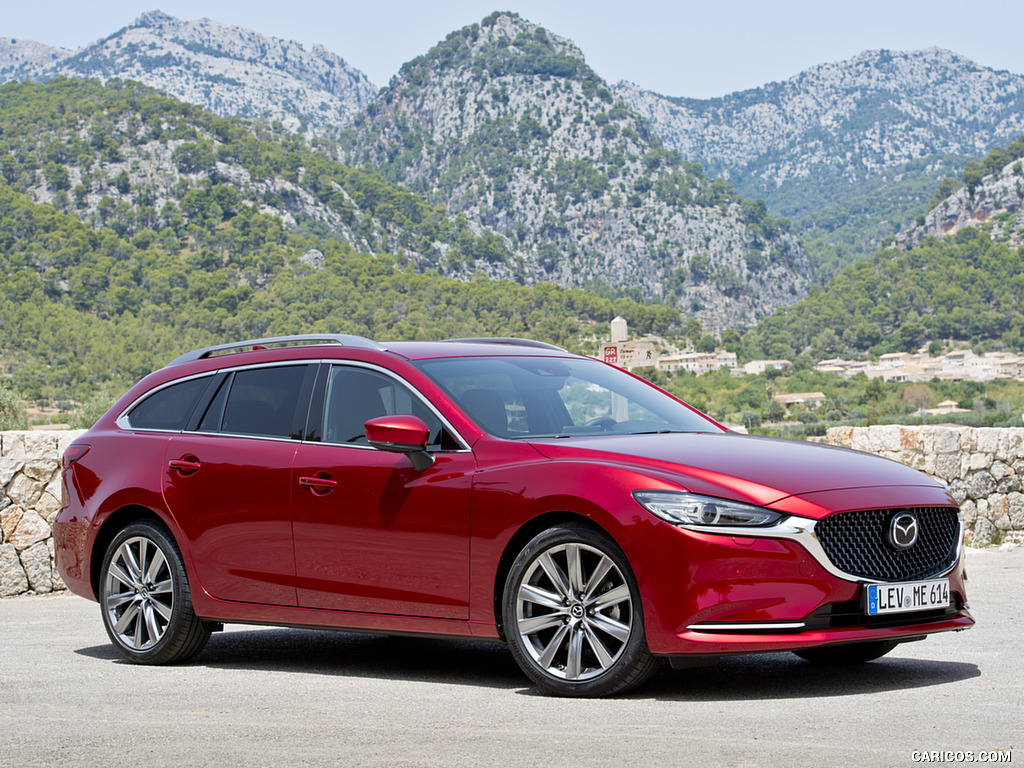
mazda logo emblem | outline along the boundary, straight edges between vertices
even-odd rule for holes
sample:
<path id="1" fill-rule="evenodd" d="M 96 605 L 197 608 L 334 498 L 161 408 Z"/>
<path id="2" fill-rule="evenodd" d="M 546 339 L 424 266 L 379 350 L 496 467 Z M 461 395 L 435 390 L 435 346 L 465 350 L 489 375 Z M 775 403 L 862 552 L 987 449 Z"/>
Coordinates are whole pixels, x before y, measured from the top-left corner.
<path id="1" fill-rule="evenodd" d="M 910 512 L 902 512 L 893 516 L 890 522 L 888 535 L 890 543 L 897 549 L 907 549 L 914 545 L 918 538 L 919 532 L 919 524 L 917 516 Z"/>

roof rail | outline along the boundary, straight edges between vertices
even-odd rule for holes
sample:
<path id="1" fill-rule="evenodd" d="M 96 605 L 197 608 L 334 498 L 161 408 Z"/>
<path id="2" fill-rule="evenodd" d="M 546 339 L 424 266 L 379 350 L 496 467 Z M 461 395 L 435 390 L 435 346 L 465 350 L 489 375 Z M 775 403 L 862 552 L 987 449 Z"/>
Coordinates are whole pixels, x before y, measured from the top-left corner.
<path id="1" fill-rule="evenodd" d="M 343 334 L 305 334 L 248 340 L 202 348 L 186 353 L 171 361 L 168 366 L 176 365 L 226 354 L 263 349 L 271 347 L 280 347 L 333 344 L 385 352 L 386 347 L 374 341 L 360 336 Z"/>
<path id="2" fill-rule="evenodd" d="M 535 348 L 568 353 L 568 350 L 549 343 L 534 340 L 511 337 L 470 337 L 468 338 L 457 338 L 444 340 L 447 342 L 468 343 L 482 343 L 502 344 Z"/>

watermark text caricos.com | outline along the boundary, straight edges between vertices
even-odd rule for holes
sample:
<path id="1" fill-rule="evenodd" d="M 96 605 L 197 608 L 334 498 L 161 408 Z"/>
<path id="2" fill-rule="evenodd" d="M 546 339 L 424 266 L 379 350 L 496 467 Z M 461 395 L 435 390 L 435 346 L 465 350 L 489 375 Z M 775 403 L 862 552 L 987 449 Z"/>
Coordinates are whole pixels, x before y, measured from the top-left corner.
<path id="1" fill-rule="evenodd" d="M 916 763 L 984 763 L 1007 764 L 1012 763 L 1012 751 L 1007 750 L 974 751 L 932 750 L 916 750 L 911 753 L 911 760 Z"/>

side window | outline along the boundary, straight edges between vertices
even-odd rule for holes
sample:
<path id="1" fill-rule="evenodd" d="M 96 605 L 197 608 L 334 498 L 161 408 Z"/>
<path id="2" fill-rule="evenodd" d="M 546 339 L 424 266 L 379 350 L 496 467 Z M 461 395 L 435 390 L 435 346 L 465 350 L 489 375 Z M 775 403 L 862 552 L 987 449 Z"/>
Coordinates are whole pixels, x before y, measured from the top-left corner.
<path id="1" fill-rule="evenodd" d="M 512 437 L 527 433 L 529 429 L 527 406 L 512 377 L 504 372 L 488 372 L 468 371 L 463 375 L 451 376 L 442 382 L 461 408 L 480 426 L 491 434 L 504 437 Z"/>
<path id="2" fill-rule="evenodd" d="M 452 439 L 446 435 L 441 422 L 431 410 L 402 383 L 377 372 L 357 367 L 333 366 L 327 385 L 324 418 L 324 442 L 345 444 L 366 445 L 364 422 L 373 418 L 398 414 L 412 414 L 422 419 L 431 431 L 427 447 L 446 449 L 454 447 Z"/>
<path id="3" fill-rule="evenodd" d="M 221 432 L 236 434 L 300 439 L 296 425 L 304 422 L 313 366 L 298 365 L 269 367 L 237 371 L 231 379 L 224 404 L 220 427 Z M 200 428 L 215 430 L 218 411 L 214 406 L 223 398 L 223 392 L 219 392 L 203 420 Z"/>
<path id="4" fill-rule="evenodd" d="M 211 380 L 210 375 L 201 378 L 193 379 L 168 386 L 156 392 L 135 406 L 128 415 L 128 422 L 132 428 L 173 431 L 179 431 L 184 429 L 192 413 Z"/>

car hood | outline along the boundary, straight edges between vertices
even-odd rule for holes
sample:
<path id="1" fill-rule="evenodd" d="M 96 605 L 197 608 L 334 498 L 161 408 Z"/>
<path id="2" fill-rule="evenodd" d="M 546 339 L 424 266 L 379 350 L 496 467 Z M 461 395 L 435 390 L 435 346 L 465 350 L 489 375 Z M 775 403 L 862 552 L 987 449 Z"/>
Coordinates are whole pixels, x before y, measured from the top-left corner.
<path id="1" fill-rule="evenodd" d="M 934 489 L 942 487 L 922 473 L 891 460 L 847 449 L 790 440 L 742 435 L 731 433 L 683 433 L 640 435 L 611 435 L 531 440 L 532 445 L 547 458 L 567 460 L 592 460 L 652 470 L 691 491 L 765 505 L 787 497 L 825 491 L 888 486 L 922 486 Z"/>

